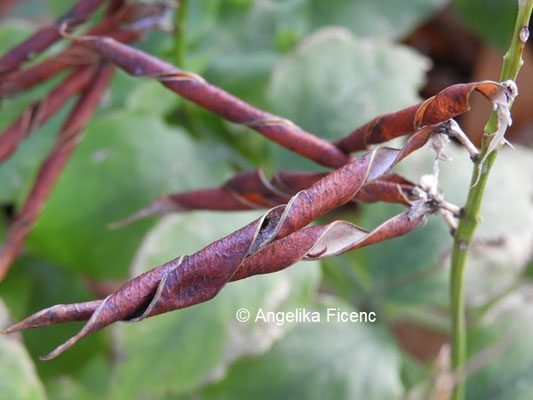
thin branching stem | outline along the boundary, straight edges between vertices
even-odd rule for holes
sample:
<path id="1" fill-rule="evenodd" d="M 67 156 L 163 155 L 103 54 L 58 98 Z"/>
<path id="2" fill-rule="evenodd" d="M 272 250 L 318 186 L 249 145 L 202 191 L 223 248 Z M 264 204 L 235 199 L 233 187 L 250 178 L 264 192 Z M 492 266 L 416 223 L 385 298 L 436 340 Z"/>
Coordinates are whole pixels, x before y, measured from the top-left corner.
<path id="1" fill-rule="evenodd" d="M 451 262 L 451 273 L 450 294 L 452 314 L 452 369 L 457 372 L 465 362 L 467 351 L 463 279 L 467 255 L 480 217 L 480 210 L 483 196 L 488 177 L 497 155 L 498 150 L 501 145 L 488 155 L 489 145 L 499 127 L 497 112 L 493 112 L 485 128 L 483 143 L 480 156 L 474 167 L 470 189 L 464 211 L 455 234 Z M 523 63 L 522 54 L 528 34 L 528 26 L 533 4 L 533 0 L 518 0 L 518 12 L 512 39 L 509 50 L 504 57 L 502 72 L 500 77 L 500 81 L 515 80 Z M 465 381 L 456 384 L 453 396 L 453 400 L 463 400 L 465 393 Z"/>

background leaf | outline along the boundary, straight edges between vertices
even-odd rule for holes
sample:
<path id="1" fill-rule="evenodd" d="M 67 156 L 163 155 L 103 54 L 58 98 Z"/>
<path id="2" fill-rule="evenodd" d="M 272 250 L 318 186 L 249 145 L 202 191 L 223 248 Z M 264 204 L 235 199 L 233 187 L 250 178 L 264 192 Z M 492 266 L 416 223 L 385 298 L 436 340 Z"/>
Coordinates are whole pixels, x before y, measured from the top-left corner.
<path id="1" fill-rule="evenodd" d="M 44 389 L 36 373 L 33 363 L 24 347 L 17 336 L 8 336 L 2 335 L 0 338 L 0 399 L 10 400 L 11 399 L 29 400 L 46 399 Z M 3 328 L 9 324 L 7 310 L 3 302 L 0 300 L 0 327 Z"/>
<path id="2" fill-rule="evenodd" d="M 306 38 L 295 51 L 285 56 L 274 70 L 268 93 L 272 109 L 277 114 L 290 119 L 307 130 L 327 139 L 338 138 L 347 134 L 360 125 L 382 113 L 395 111 L 419 101 L 417 92 L 428 66 L 428 61 L 406 47 L 378 40 L 357 38 L 344 28 L 325 28 Z M 297 168 L 311 166 L 310 162 L 302 161 L 286 150 L 272 147 L 280 168 Z M 395 95 L 389 96 L 392 91 Z"/>
<path id="3" fill-rule="evenodd" d="M 301 323 L 282 341 L 274 345 L 271 350 L 260 356 L 243 359 L 232 366 L 226 378 L 219 383 L 206 388 L 198 398 L 205 399 L 247 399 L 251 398 L 264 399 L 270 398 L 289 399 L 295 398 L 306 399 L 383 399 L 400 398 L 403 390 L 399 377 L 400 358 L 390 338 L 383 329 L 375 326 L 366 326 L 361 324 L 338 323 L 321 321 L 320 323 Z M 324 303 L 313 310 L 320 310 L 322 317 L 326 315 Z M 327 302 L 327 307 L 341 306 L 332 302 Z M 351 311 L 346 306 L 341 305 L 343 311 Z"/>
<path id="4" fill-rule="evenodd" d="M 472 31 L 493 46 L 503 51 L 507 48 L 512 35 L 517 9 L 517 2 L 504 0 L 453 0 L 452 2 L 461 18 Z"/>
<path id="5" fill-rule="evenodd" d="M 313 18 L 313 27 L 328 25 L 343 25 L 349 28 L 354 33 L 360 36 L 385 37 L 398 39 L 404 37 L 412 31 L 414 27 L 420 25 L 434 13 L 446 4 L 447 0 L 405 0 L 400 2 L 383 0 L 358 0 L 346 2 L 341 0 L 331 0 L 327 2 L 319 0 L 312 0 Z"/>
<path id="6" fill-rule="evenodd" d="M 12 311 L 15 318 L 19 320 L 36 311 L 60 303 L 66 303 L 95 299 L 88 290 L 86 283 L 81 276 L 53 265 L 48 262 L 27 256 L 18 259 L 6 278 L 0 285 L 0 291 L 2 298 Z M 47 387 L 66 376 L 71 378 L 82 379 L 85 373 L 85 369 L 98 357 L 103 357 L 109 352 L 110 346 L 109 339 L 106 332 L 100 332 L 84 341 L 77 348 L 61 357 L 47 362 L 40 361 L 36 364 L 39 375 Z M 81 322 L 48 327 L 42 331 L 32 330 L 23 332 L 24 342 L 32 358 L 36 359 L 52 350 L 61 340 L 65 340 L 76 333 L 83 326 Z M 99 387 L 105 387 L 105 378 L 99 381 Z"/>
<path id="7" fill-rule="evenodd" d="M 527 399 L 533 396 L 533 345 L 529 339 L 533 333 L 531 296 L 532 292 L 531 284 L 525 284 L 499 301 L 470 332 L 468 337 L 469 351 L 473 357 L 483 351 L 481 367 L 470 376 L 467 385 L 467 398 L 475 400 L 480 399 L 503 399 L 516 400 Z"/>

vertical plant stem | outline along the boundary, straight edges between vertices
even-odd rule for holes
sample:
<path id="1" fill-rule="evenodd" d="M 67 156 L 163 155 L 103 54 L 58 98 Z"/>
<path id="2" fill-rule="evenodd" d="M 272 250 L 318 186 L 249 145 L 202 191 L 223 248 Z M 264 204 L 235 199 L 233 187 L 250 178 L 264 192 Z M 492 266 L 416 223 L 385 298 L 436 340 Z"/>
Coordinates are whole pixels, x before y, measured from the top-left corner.
<path id="1" fill-rule="evenodd" d="M 185 62 L 187 47 L 185 35 L 187 22 L 187 18 L 188 0 L 180 0 L 178 9 L 176 13 L 175 20 L 175 64 L 181 68 L 185 68 Z"/>
<path id="2" fill-rule="evenodd" d="M 480 211 L 483 195 L 490 171 L 494 163 L 499 148 L 495 150 L 482 161 L 488 149 L 489 144 L 498 128 L 498 115 L 494 111 L 484 129 L 483 143 L 480 156 L 474 166 L 470 189 L 464 211 L 455 234 L 451 262 L 450 304 L 452 309 L 452 369 L 456 372 L 460 372 L 466 358 L 467 351 L 463 280 L 466 260 L 467 256 L 475 230 L 480 219 Z M 505 81 L 510 79 L 515 80 L 523 63 L 522 54 L 529 33 L 528 27 L 533 5 L 533 0 L 518 0 L 518 12 L 510 47 L 503 59 L 503 65 L 500 80 Z M 464 400 L 465 390 L 465 381 L 463 380 L 454 388 L 453 400 Z M 475 184 L 479 172 L 479 180 Z"/>

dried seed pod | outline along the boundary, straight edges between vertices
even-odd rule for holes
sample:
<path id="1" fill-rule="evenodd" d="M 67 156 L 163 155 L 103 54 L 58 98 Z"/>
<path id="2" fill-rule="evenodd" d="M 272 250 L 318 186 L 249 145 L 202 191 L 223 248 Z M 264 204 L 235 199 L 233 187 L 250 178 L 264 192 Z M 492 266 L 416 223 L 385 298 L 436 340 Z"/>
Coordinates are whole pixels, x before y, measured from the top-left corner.
<path id="1" fill-rule="evenodd" d="M 447 121 L 470 110 L 469 98 L 475 90 L 497 105 L 508 97 L 508 89 L 502 84 L 492 81 L 482 81 L 469 83 L 453 85 L 443 90 L 434 96 L 418 104 L 394 113 L 381 115 L 360 127 L 347 136 L 336 141 L 336 146 L 347 153 L 368 149 L 369 145 L 384 142 L 415 131 L 422 127 Z"/>
<path id="2" fill-rule="evenodd" d="M 334 142 L 334 145 L 306 132 L 289 121 L 257 109 L 210 84 L 196 74 L 184 71 L 153 56 L 110 39 L 94 36 L 75 37 L 68 35 L 68 37 L 96 51 L 129 73 L 135 76 L 146 76 L 156 79 L 169 88 L 184 97 L 232 122 L 249 126 L 271 140 L 289 149 L 322 165 L 336 168 L 348 162 L 347 154 L 356 151 L 368 149 L 369 145 L 380 143 L 417 131 L 423 127 L 444 122 L 470 109 L 469 99 L 473 91 L 477 91 L 496 104 L 501 103 L 501 98 L 508 98 L 508 87 L 493 81 L 485 81 L 453 85 L 421 103 L 397 112 L 380 116 L 360 127 L 347 136 Z"/>
<path id="3" fill-rule="evenodd" d="M 248 126 L 260 133 L 267 138 L 287 148 L 324 166 L 337 168 L 351 161 L 351 157 L 338 149 L 328 141 L 317 137 L 305 131 L 289 121 L 256 108 L 244 102 L 221 89 L 207 83 L 204 79 L 193 73 L 183 71 L 178 68 L 155 57 L 106 37 L 90 36 L 74 37 L 67 35 L 72 39 L 96 51 L 102 56 L 108 59 L 127 72 L 135 76 L 146 76 L 159 80 L 162 84 L 189 100 L 211 111 L 232 122 Z"/>
<path id="4" fill-rule="evenodd" d="M 194 210 L 205 210 L 236 211 L 263 208 L 268 208 L 287 203 L 298 191 L 305 189 L 324 177 L 326 173 L 316 173 L 293 171 L 282 171 L 275 174 L 270 181 L 261 170 L 256 170 L 239 174 L 235 176 L 219 187 L 182 192 L 161 196 L 151 203 L 123 220 L 110 225 L 111 228 L 117 228 L 150 216 Z M 370 203 L 382 201 L 407 205 L 411 205 L 410 198 L 415 184 L 396 174 L 390 173 L 371 182 L 365 183 L 353 200 L 357 202 Z"/>
<path id="5" fill-rule="evenodd" d="M 74 45 L 68 48 L 57 55 L 28 68 L 23 70 L 17 71 L 3 77 L 0 83 L 0 98 L 14 95 L 29 89 L 55 76 L 69 68 L 79 67 L 96 62 L 101 58 L 97 54 L 81 46 Z M 127 42 L 139 38 L 140 32 L 132 30 L 116 28 L 107 32 L 105 34 L 118 40 Z"/>
<path id="6" fill-rule="evenodd" d="M 282 239 L 275 241 L 244 260 L 242 264 L 229 281 L 235 281 L 244 279 L 255 275 L 273 273 L 284 269 L 301 260 L 314 260 L 318 258 L 325 258 L 404 235 L 416 228 L 425 220 L 425 216 L 414 219 L 408 218 L 407 212 L 388 220 L 373 230 L 369 232 L 364 229 L 345 221 L 336 221 L 326 225 L 316 226 L 302 229 Z M 97 309 L 102 307 L 104 299 L 80 303 L 56 305 L 38 312 L 3 331 L 3 333 L 8 333 L 50 325 L 76 321 L 86 321 L 90 319 Z M 141 306 L 130 315 L 126 316 L 124 321 L 137 322 L 149 309 L 147 305 L 161 286 L 162 279 L 168 274 L 171 269 L 176 268 L 183 262 L 183 258 L 179 258 L 147 272 L 128 282 L 118 290 L 125 294 L 133 297 Z M 314 248 L 322 249 L 316 253 Z"/>
<path id="7" fill-rule="evenodd" d="M 97 67 L 96 65 L 88 65 L 77 70 L 55 88 L 43 99 L 23 112 L 22 116 L 9 127 L 0 134 L 0 162 L 9 157 L 16 149 L 22 141 L 50 118 L 75 94 L 85 88 L 92 78 Z"/>
<path id="8" fill-rule="evenodd" d="M 92 76 L 91 85 L 82 95 L 63 127 L 47 158 L 40 167 L 32 188 L 23 205 L 21 210 L 8 230 L 6 241 L 0 252 L 0 280 L 2 280 L 26 237 L 34 226 L 58 178 L 76 146 L 82 138 L 83 129 L 96 109 L 109 83 L 113 70 L 112 65 L 104 65 Z"/>
<path id="9" fill-rule="evenodd" d="M 23 42 L 5 54 L 0 59 L 0 75 L 15 69 L 28 59 L 30 55 L 42 52 L 54 43 L 61 38 L 60 29 L 62 24 L 67 23 L 70 28 L 85 21 L 105 0 L 80 0 L 66 13 L 59 18 L 53 26 L 49 26 L 41 29 Z"/>
<path id="10" fill-rule="evenodd" d="M 96 53 L 79 44 L 73 43 L 68 48 L 56 55 L 49 58 L 26 69 L 4 75 L 0 83 L 0 97 L 11 96 L 28 89 L 58 74 L 68 68 L 80 66 L 98 61 L 99 57 Z M 86 34 L 93 35 L 105 35 L 121 42 L 130 42 L 140 37 L 143 32 L 149 29 L 163 17 L 165 9 L 146 4 L 133 3 L 125 6 L 108 15 L 105 19 L 91 28 Z M 141 29 L 139 23 L 147 20 L 149 23 L 143 23 Z M 110 2 L 108 11 L 113 8 Z"/>
<path id="11" fill-rule="evenodd" d="M 53 358 L 76 343 L 80 339 L 116 321 L 125 320 L 137 321 L 147 317 L 190 306 L 211 299 L 234 277 L 246 260 L 269 246 L 299 231 L 314 220 L 351 200 L 366 182 L 375 180 L 389 171 L 395 164 L 425 143 L 437 127 L 427 128 L 412 136 L 402 149 L 377 148 L 319 180 L 307 189 L 299 192 L 285 205 L 277 206 L 258 219 L 190 256 L 183 256 L 162 265 L 126 283 L 122 288 L 99 303 L 86 325 L 79 333 L 42 359 Z M 293 237 L 306 252 L 303 256 L 311 258 L 325 257 L 375 242 L 392 235 L 399 235 L 412 229 L 424 219 L 425 214 L 412 219 L 408 213 L 394 221 L 387 223 L 369 233 L 349 223 L 333 223 L 321 228 L 313 227 Z M 47 312 L 38 313 L 37 319 L 30 318 L 4 332 L 11 332 L 22 327 L 34 326 L 34 320 L 49 321 Z M 258 271 L 280 268 L 288 261 L 280 259 L 270 267 L 261 267 Z M 64 314 L 80 315 L 68 307 L 61 309 Z M 285 250 L 293 248 L 295 243 L 287 239 Z M 305 240 L 307 247 L 299 240 Z"/>

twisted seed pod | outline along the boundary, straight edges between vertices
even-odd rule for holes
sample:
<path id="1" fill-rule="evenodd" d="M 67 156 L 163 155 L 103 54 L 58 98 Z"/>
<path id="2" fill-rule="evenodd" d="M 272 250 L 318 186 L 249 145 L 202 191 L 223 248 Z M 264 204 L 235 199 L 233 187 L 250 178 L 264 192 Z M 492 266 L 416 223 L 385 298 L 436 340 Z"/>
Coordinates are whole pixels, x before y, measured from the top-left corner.
<path id="1" fill-rule="evenodd" d="M 274 241 L 244 260 L 244 261 L 229 281 L 235 281 L 247 278 L 255 275 L 273 273 L 284 269 L 301 260 L 313 260 L 339 254 L 403 235 L 413 230 L 425 220 L 425 215 L 413 219 L 409 218 L 409 213 L 405 212 L 388 220 L 370 232 L 345 221 L 336 221 L 329 224 L 302 229 L 284 238 Z M 102 309 L 103 299 L 79 303 L 56 305 L 38 312 L 3 331 L 2 333 L 10 333 L 23 330 L 68 322 L 89 320 L 98 308 Z M 119 291 L 128 292 L 135 298 L 137 304 L 146 305 L 139 307 L 137 312 L 125 317 L 125 321 L 135 322 L 141 319 L 140 312 L 144 310 L 143 315 L 148 309 L 147 304 L 153 300 L 158 287 L 161 287 L 161 280 L 174 268 L 178 268 L 183 259 L 179 258 L 145 273 L 125 284 Z M 322 249 L 316 253 L 313 248 Z"/>
<path id="2" fill-rule="evenodd" d="M 98 61 L 99 57 L 98 55 L 78 45 L 79 46 L 71 46 L 55 56 L 45 60 L 37 64 L 26 69 L 17 71 L 3 77 L 0 83 L 0 98 L 14 95 L 29 89 L 59 74 L 68 68 L 83 66 Z M 134 30 L 115 28 L 104 33 L 118 40 L 126 42 L 139 38 L 140 32 Z"/>
<path id="3" fill-rule="evenodd" d="M 382 115 L 363 125 L 344 138 L 334 141 L 337 147 L 347 153 L 368 149 L 369 145 L 385 142 L 400 136 L 408 134 L 428 125 L 437 124 L 448 120 L 470 110 L 469 98 L 475 90 L 495 104 L 500 103 L 510 95 L 504 85 L 493 81 L 483 81 L 455 85 L 446 88 L 434 96 L 418 104 L 397 112 Z"/>
<path id="4" fill-rule="evenodd" d="M 17 68 L 28 59 L 30 55 L 42 52 L 54 43 L 61 38 L 60 28 L 63 23 L 67 23 L 72 27 L 85 21 L 105 0 L 80 0 L 66 13 L 59 18 L 53 26 L 44 27 L 4 55 L 0 59 L 0 74 L 8 72 Z"/>
<path id="5" fill-rule="evenodd" d="M 10 225 L 5 243 L 0 250 L 0 280 L 2 280 L 24 241 L 36 222 L 57 180 L 73 151 L 82 138 L 84 128 L 97 107 L 109 83 L 113 70 L 112 65 L 104 65 L 96 73 L 91 76 L 91 84 L 82 95 L 60 132 L 47 158 L 40 167 L 32 188 L 14 222 Z"/>
<path id="6" fill-rule="evenodd" d="M 289 121 L 251 106 L 221 89 L 207 83 L 204 79 L 193 73 L 183 71 L 178 68 L 155 57 L 106 37 L 91 36 L 73 37 L 69 35 L 68 37 L 94 50 L 117 65 L 128 73 L 135 76 L 146 76 L 159 80 L 162 84 L 189 100 L 209 110 L 234 123 L 245 125 L 255 130 L 267 138 L 291 150 L 324 166 L 337 168 L 351 161 L 351 157 L 338 149 L 332 144 L 305 131 Z"/>
<path id="7" fill-rule="evenodd" d="M 317 173 L 290 171 L 282 171 L 275 174 L 270 181 L 260 169 L 236 175 L 219 187 L 181 192 L 162 196 L 143 208 L 121 221 L 111 224 L 111 228 L 117 228 L 146 217 L 193 210 L 207 210 L 236 211 L 263 208 L 268 208 L 287 203 L 294 194 L 309 187 L 324 177 L 326 173 Z M 410 200 L 415 184 L 396 174 L 390 173 L 371 182 L 366 182 L 355 196 L 354 201 L 365 203 L 371 203 L 380 201 L 410 205 Z"/>
<path id="8" fill-rule="evenodd" d="M 271 140 L 290 150 L 327 167 L 337 168 L 349 161 L 348 153 L 360 150 L 367 150 L 369 145 L 384 142 L 416 131 L 423 127 L 447 121 L 470 109 L 469 99 L 473 92 L 477 91 L 496 104 L 509 97 L 509 92 L 505 85 L 491 81 L 485 81 L 453 85 L 421 103 L 397 112 L 379 116 L 333 144 L 319 138 L 301 129 L 289 121 L 257 109 L 212 85 L 196 74 L 184 71 L 157 58 L 109 38 L 94 36 L 69 37 L 96 51 L 133 76 L 147 76 L 159 80 L 162 84 L 184 97 L 232 122 L 249 126 Z"/>
<path id="9" fill-rule="evenodd" d="M 285 205 L 277 206 L 258 219 L 190 256 L 183 256 L 164 264 L 133 279 L 116 292 L 99 303 L 84 328 L 76 335 L 47 355 L 43 359 L 53 358 L 76 343 L 80 339 L 116 321 L 127 319 L 137 321 L 143 318 L 186 307 L 211 299 L 232 279 L 246 260 L 269 246 L 292 234 L 298 234 L 272 248 L 285 249 L 285 255 L 297 243 L 297 247 L 306 251 L 301 257 L 315 258 L 335 255 L 347 250 L 372 243 L 386 236 L 399 235 L 412 229 L 424 219 L 424 214 L 412 219 L 408 214 L 369 233 L 351 224 L 339 222 L 324 226 L 300 230 L 319 217 L 351 200 L 366 182 L 374 180 L 386 173 L 398 162 L 425 143 L 436 128 L 427 128 L 412 136 L 402 149 L 377 148 L 319 180 L 309 188 L 299 192 Z M 50 313 L 42 312 L 37 316 L 6 330 L 8 332 L 31 326 L 37 321 L 51 321 Z M 54 315 L 69 313 L 78 317 L 89 314 L 68 306 L 52 309 Z M 280 258 L 269 267 L 258 267 L 258 272 L 281 268 L 291 262 L 286 256 L 283 260 L 279 252 Z"/>

